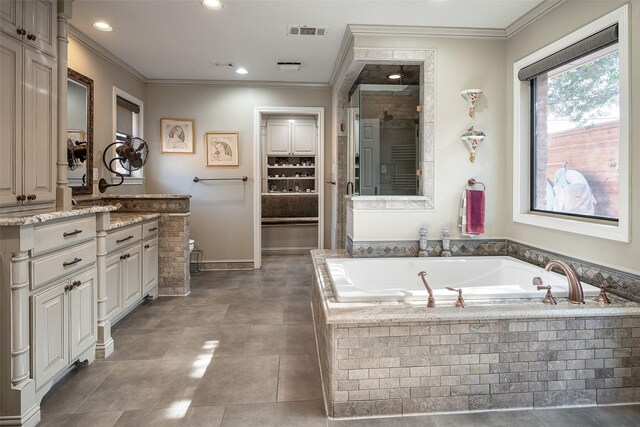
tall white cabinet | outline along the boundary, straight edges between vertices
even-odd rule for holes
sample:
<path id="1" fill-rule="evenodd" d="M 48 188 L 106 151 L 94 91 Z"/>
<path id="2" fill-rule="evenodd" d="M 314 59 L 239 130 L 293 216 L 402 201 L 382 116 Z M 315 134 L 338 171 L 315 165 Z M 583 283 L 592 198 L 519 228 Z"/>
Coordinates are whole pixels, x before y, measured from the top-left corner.
<path id="1" fill-rule="evenodd" d="M 55 201 L 55 170 L 57 127 L 57 67 L 55 55 L 56 49 L 56 2 L 41 0 L 20 1 L 16 0 L 2 0 L 0 4 L 0 87 L 0 153 L 0 206 L 7 208 L 52 207 Z"/>

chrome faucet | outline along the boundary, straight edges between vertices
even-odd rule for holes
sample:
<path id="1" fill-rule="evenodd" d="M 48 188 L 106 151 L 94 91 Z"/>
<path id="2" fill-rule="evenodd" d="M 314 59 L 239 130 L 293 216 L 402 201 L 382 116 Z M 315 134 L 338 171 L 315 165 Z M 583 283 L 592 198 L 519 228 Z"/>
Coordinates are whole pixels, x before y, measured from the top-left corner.
<path id="1" fill-rule="evenodd" d="M 576 274 L 571 267 L 567 264 L 561 261 L 557 260 L 551 260 L 545 267 L 545 271 L 550 271 L 554 267 L 559 267 L 564 273 L 567 278 L 569 287 L 569 293 L 568 298 L 570 303 L 575 304 L 584 304 L 584 296 L 582 287 L 580 282 Z"/>
<path id="2" fill-rule="evenodd" d="M 421 277 L 425 287 L 427 290 L 429 295 L 427 304 L 427 308 L 435 308 L 435 300 L 433 296 L 433 292 L 426 278 L 426 274 L 428 274 L 424 271 L 422 271 L 417 275 Z"/>

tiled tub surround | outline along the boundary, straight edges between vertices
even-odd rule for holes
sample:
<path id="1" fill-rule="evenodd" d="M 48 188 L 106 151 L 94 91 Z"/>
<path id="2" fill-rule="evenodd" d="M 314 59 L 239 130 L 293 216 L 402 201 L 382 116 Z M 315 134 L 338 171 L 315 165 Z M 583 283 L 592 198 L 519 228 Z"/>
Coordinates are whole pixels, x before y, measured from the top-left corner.
<path id="1" fill-rule="evenodd" d="M 614 284 L 618 287 L 607 291 L 635 301 L 640 302 L 640 275 L 634 274 L 587 262 L 506 239 L 456 239 L 450 241 L 451 256 L 468 256 L 507 255 L 541 267 L 545 266 L 550 260 L 561 260 L 571 266 L 581 280 L 597 286 Z M 358 257 L 416 257 L 418 252 L 418 241 L 354 242 L 347 236 L 347 256 Z M 442 240 L 429 240 L 428 247 L 428 256 L 440 256 L 442 249 Z"/>
<path id="2" fill-rule="evenodd" d="M 561 300 L 555 308 L 527 300 L 506 304 L 468 301 L 465 310 L 444 306 L 429 310 L 421 303 L 336 303 L 324 262 L 327 257 L 347 257 L 346 251 L 313 251 L 315 275 L 312 290 L 312 305 L 327 414 L 336 418 L 500 409 L 613 404 L 640 401 L 640 306 L 636 303 L 612 296 L 613 304 L 606 306 L 590 301 L 580 307 Z"/>
<path id="3" fill-rule="evenodd" d="M 159 295 L 168 296 L 174 296 L 187 295 L 190 291 L 189 247 L 188 249 L 189 231 L 190 195 L 172 194 L 145 194 L 141 195 L 110 195 L 97 199 L 91 199 L 80 202 L 97 205 L 118 205 L 118 213 L 129 213 L 133 214 L 150 213 L 160 213 L 159 222 L 159 284 L 158 289 Z"/>

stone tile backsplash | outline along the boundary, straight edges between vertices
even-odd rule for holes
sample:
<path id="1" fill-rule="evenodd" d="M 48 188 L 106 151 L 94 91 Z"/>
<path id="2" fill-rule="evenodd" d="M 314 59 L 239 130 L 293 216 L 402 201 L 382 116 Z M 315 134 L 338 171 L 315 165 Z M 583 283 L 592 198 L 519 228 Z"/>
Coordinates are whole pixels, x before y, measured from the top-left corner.
<path id="1" fill-rule="evenodd" d="M 551 259 L 562 260 L 570 265 L 582 281 L 598 286 L 610 284 L 618 287 L 607 291 L 635 301 L 640 302 L 640 276 L 628 273 L 580 260 L 553 252 L 540 249 L 524 244 L 506 239 L 452 239 L 450 245 L 452 256 L 503 256 L 507 255 L 535 265 L 544 267 Z M 347 236 L 346 248 L 349 255 L 355 258 L 360 257 L 410 257 L 417 256 L 418 250 L 418 241 L 353 241 Z M 440 256 L 442 249 L 442 240 L 429 240 L 428 249 L 429 256 Z"/>

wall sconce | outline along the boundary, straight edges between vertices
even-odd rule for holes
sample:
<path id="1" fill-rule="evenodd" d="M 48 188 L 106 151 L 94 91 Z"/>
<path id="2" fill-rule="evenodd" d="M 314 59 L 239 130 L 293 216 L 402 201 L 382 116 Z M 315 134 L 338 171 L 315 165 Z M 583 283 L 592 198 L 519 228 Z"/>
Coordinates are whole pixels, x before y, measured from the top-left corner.
<path id="1" fill-rule="evenodd" d="M 460 95 L 466 100 L 469 105 L 469 113 L 468 111 L 469 116 L 473 118 L 475 115 L 475 104 L 483 92 L 481 89 L 467 89 L 460 92 Z"/>
<path id="2" fill-rule="evenodd" d="M 472 125 L 469 129 L 461 135 L 461 141 L 465 143 L 470 153 L 470 161 L 473 162 L 475 161 L 475 153 L 480 142 L 484 140 L 486 136 L 484 132 L 480 130 L 475 130 Z"/>

